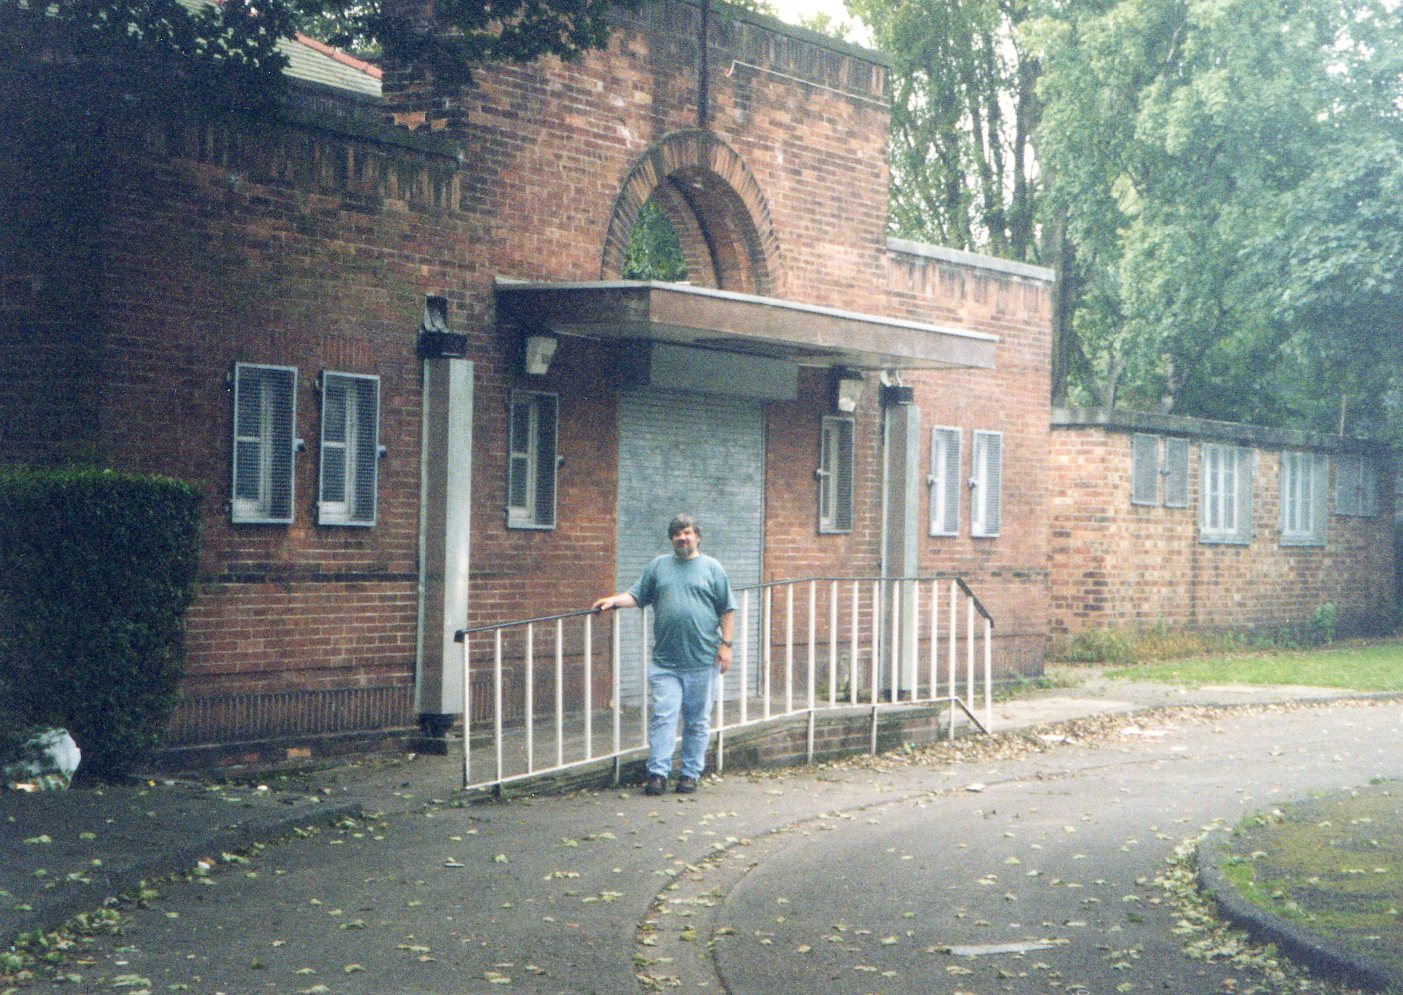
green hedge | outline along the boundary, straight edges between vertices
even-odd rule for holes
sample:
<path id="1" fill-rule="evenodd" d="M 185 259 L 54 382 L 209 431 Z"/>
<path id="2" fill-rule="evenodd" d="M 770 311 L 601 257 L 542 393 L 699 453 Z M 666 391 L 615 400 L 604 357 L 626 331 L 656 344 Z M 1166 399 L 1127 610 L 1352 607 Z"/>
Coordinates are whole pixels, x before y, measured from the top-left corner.
<path id="1" fill-rule="evenodd" d="M 199 547 L 199 494 L 192 486 L 173 479 L 87 469 L 53 470 L 0 469 L 0 681 L 0 698 L 9 697 L 9 708 L 30 726 L 60 725 L 70 731 L 83 753 L 81 774 L 107 778 L 121 776 L 157 744 L 174 705 L 184 662 L 183 636 L 186 612 L 193 598 Z"/>

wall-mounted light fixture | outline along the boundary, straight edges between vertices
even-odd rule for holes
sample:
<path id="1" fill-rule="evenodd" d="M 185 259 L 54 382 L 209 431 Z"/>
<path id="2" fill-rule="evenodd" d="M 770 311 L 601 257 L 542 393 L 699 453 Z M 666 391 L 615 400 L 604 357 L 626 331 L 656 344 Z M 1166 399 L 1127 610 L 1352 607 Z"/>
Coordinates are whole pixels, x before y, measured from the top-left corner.
<path id="1" fill-rule="evenodd" d="M 554 336 L 546 334 L 529 334 L 524 337 L 523 363 L 524 373 L 531 375 L 545 375 L 548 371 L 559 342 Z"/>
<path id="2" fill-rule="evenodd" d="M 448 324 L 448 302 L 446 297 L 438 295 L 428 295 L 426 300 L 417 339 L 417 353 L 423 359 L 462 357 L 466 355 L 466 335 L 452 332 Z"/>
<path id="3" fill-rule="evenodd" d="M 841 367 L 832 369 L 831 378 L 831 388 L 834 409 L 841 413 L 849 414 L 855 411 L 864 393 L 865 381 L 861 372 Z"/>

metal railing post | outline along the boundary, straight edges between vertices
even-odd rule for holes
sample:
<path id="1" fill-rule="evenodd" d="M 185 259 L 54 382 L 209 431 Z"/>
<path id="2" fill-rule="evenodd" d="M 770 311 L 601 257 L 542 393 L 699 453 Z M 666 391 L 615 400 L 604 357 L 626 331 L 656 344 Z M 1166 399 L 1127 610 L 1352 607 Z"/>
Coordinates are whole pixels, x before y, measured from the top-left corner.
<path id="1" fill-rule="evenodd" d="M 890 689 L 888 698 L 891 703 L 896 703 L 899 699 L 901 676 L 900 669 L 902 645 L 901 630 L 901 596 L 904 582 L 900 579 L 895 579 L 889 584 L 891 625 L 888 640 L 889 646 L 888 651 L 890 658 Z"/>
<path id="2" fill-rule="evenodd" d="M 939 697 L 939 675 L 938 670 L 939 648 L 939 604 L 940 592 L 938 583 L 932 579 L 930 588 L 930 686 L 932 699 Z"/>
<path id="3" fill-rule="evenodd" d="M 950 584 L 949 637 L 948 663 L 951 705 L 950 710 L 948 738 L 955 739 L 956 727 L 956 709 L 954 703 L 958 697 L 957 676 L 958 594 L 957 582 L 953 578 Z"/>
<path id="4" fill-rule="evenodd" d="M 835 579 L 830 586 L 829 623 L 829 656 L 828 703 L 830 708 L 836 707 L 837 679 L 838 639 L 839 634 L 838 615 L 839 584 Z"/>
<path id="5" fill-rule="evenodd" d="M 557 619 L 555 635 L 555 697 L 556 767 L 564 766 L 564 649 L 563 644 L 564 636 L 563 619 Z"/>
<path id="6" fill-rule="evenodd" d="M 593 614 L 584 616 L 584 695 L 585 699 L 584 722 L 585 760 L 593 759 L 592 735 L 593 719 L 593 665 L 592 630 Z"/>
<path id="7" fill-rule="evenodd" d="M 646 746 L 648 739 L 648 722 L 651 705 L 651 698 L 648 677 L 651 660 L 651 612 L 644 608 L 642 615 L 641 677 L 640 742 Z"/>
<path id="8" fill-rule="evenodd" d="M 763 672 L 762 676 L 763 692 L 763 714 L 766 719 L 771 718 L 771 694 L 773 602 L 771 588 L 767 586 L 764 590 L 764 598 L 762 610 L 762 635 L 763 643 L 761 650 Z"/>
<path id="9" fill-rule="evenodd" d="M 975 604 L 973 598 L 967 598 L 966 654 L 967 658 L 967 684 L 966 689 L 968 710 L 972 716 L 975 708 L 976 683 L 975 678 L 975 655 L 976 651 L 975 634 Z"/>
<path id="10" fill-rule="evenodd" d="M 985 685 L 985 733 L 992 732 L 992 620 L 986 616 L 984 620 L 984 663 Z"/>
<path id="11" fill-rule="evenodd" d="M 861 659 L 859 651 L 860 639 L 860 581 L 854 580 L 852 584 L 851 597 L 849 665 L 850 679 L 850 702 L 855 705 L 860 702 L 861 667 Z"/>
<path id="12" fill-rule="evenodd" d="M 811 712 L 816 706 L 816 616 L 817 608 L 816 581 L 810 580 L 809 585 L 808 639 L 808 653 L 807 676 L 808 686 L 807 707 Z"/>
<path id="13" fill-rule="evenodd" d="M 715 755 L 716 761 L 715 766 L 718 774 L 724 772 L 725 709 L 725 673 L 718 673 L 716 680 L 716 731 L 717 735 Z"/>
<path id="14" fill-rule="evenodd" d="M 463 691 L 464 699 L 463 722 L 463 781 L 465 789 L 471 783 L 471 759 L 472 713 L 471 668 L 469 646 L 469 637 L 464 633 L 461 638 L 463 648 L 462 655 Z"/>
<path id="15" fill-rule="evenodd" d="M 785 585 L 786 600 L 785 649 L 785 715 L 792 714 L 794 710 L 793 705 L 794 634 L 794 587 L 792 583 Z"/>
<path id="16" fill-rule="evenodd" d="M 535 772 L 534 759 L 534 626 L 528 623 L 525 634 L 524 693 L 524 713 L 526 762 L 526 772 Z"/>
<path id="17" fill-rule="evenodd" d="M 494 742 L 496 766 L 496 776 L 499 782 L 504 775 L 503 756 L 503 721 L 502 717 L 503 673 L 502 632 L 498 629 L 494 643 Z"/>
<path id="18" fill-rule="evenodd" d="M 741 609 L 741 629 L 740 682 L 739 691 L 741 724 L 748 722 L 748 702 L 750 682 L 749 678 L 750 592 L 745 590 L 742 594 Z"/>
<path id="19" fill-rule="evenodd" d="M 621 749 L 621 709 L 622 705 L 621 692 L 621 672 L 622 668 L 621 639 L 622 634 L 621 615 L 616 610 L 612 620 L 611 659 L 612 683 L 611 694 L 612 727 L 612 753 L 617 757 Z M 618 784 L 618 768 L 616 764 L 615 773 L 615 784 Z"/>
<path id="20" fill-rule="evenodd" d="M 883 601 L 881 580 L 875 580 L 873 584 L 871 664 L 871 705 L 876 706 L 880 699 L 880 675 L 881 629 L 880 618 Z"/>

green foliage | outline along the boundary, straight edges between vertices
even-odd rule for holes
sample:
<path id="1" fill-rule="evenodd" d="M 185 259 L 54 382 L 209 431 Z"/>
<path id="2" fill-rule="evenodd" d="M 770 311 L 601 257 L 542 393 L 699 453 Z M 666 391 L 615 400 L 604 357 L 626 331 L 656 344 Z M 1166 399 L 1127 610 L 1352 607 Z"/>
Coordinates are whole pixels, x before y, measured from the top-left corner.
<path id="1" fill-rule="evenodd" d="M 1035 175 L 1031 139 L 1038 112 L 1035 64 L 1024 50 L 1019 28 L 1032 8 L 1028 0 L 849 0 L 848 7 L 872 27 L 875 44 L 892 57 L 891 223 L 898 235 L 1020 260 L 1034 260 L 1038 254 L 1034 236 Z"/>
<path id="2" fill-rule="evenodd" d="M 1403 870 L 1403 800 L 1397 782 L 1377 780 L 1366 786 L 1247 816 L 1223 843 L 1219 861 L 1225 877 L 1244 899 L 1294 923 L 1397 974 L 1403 971 L 1403 894 L 1398 883 Z"/>
<path id="3" fill-rule="evenodd" d="M 430 30 L 426 22 L 388 10 L 382 0 L 59 0 L 52 3 L 0 0 L 0 33 L 11 56 L 0 67 L 0 85 L 8 97 L 29 93 L 39 78 L 69 95 L 71 107 L 89 114 L 105 115 L 134 109 L 256 113 L 275 105 L 284 91 L 286 58 L 278 47 L 300 29 L 331 33 L 327 41 L 374 53 L 384 44 L 428 67 L 438 84 L 469 82 L 473 66 L 492 61 L 526 62 L 551 53 L 568 59 L 605 44 L 609 33 L 608 14 L 612 6 L 636 6 L 637 0 L 443 0 L 435 5 L 439 30 Z"/>
<path id="4" fill-rule="evenodd" d="M 1336 643 L 1328 647 L 1306 648 L 1271 647 L 1245 642 L 1237 649 L 1182 659 L 1147 662 L 1111 672 L 1109 676 L 1125 679 L 1196 685 L 1230 684 L 1285 685 L 1337 688 L 1361 691 L 1403 692 L 1403 643 L 1394 640 L 1377 643 Z"/>
<path id="5" fill-rule="evenodd" d="M 687 279 L 687 268 L 676 233 L 662 209 L 654 201 L 650 200 L 645 203 L 631 232 L 623 267 L 623 278 L 634 280 L 681 281 Z"/>
<path id="6" fill-rule="evenodd" d="M 25 471 L 0 471 L 0 669 L 9 684 L 0 694 L 26 725 L 67 727 L 83 751 L 83 772 L 103 777 L 119 776 L 156 744 L 173 707 L 184 658 L 183 645 L 185 613 L 193 597 L 199 545 L 198 493 L 182 481 L 95 470 Z"/>
<path id="7" fill-rule="evenodd" d="M 1399 397 L 1400 121 L 1403 117 L 1403 10 L 1386 0 L 1358 0 L 1343 6 L 1324 0 L 1076 0 L 1044 4 L 1024 36 L 1039 60 L 1043 112 L 1037 135 L 1039 162 L 1047 182 L 1043 217 L 1063 225 L 1076 254 L 1060 288 L 1069 314 L 1061 354 L 1073 377 L 1070 400 L 1316 429 L 1337 429 L 1342 395 L 1359 428 L 1375 432 L 1388 425 L 1387 410 Z"/>
<path id="8" fill-rule="evenodd" d="M 1333 603 L 1326 602 L 1318 606 L 1314 612 L 1311 623 L 1311 632 L 1317 645 L 1329 644 L 1335 640 L 1338 618 L 1336 607 Z"/>

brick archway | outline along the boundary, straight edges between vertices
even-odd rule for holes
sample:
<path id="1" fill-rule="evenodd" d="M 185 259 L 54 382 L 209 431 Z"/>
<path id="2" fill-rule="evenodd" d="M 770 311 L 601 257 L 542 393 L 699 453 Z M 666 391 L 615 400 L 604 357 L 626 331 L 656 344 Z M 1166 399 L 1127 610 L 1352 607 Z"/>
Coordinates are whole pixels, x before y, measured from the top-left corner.
<path id="1" fill-rule="evenodd" d="M 620 279 L 632 228 L 649 197 L 663 209 L 678 236 L 692 284 L 752 294 L 773 295 L 780 281 L 780 253 L 769 207 L 753 175 L 733 148 L 709 132 L 693 130 L 670 134 L 647 150 L 631 168 L 615 201 L 606 238 L 601 269 L 602 279 Z"/>

